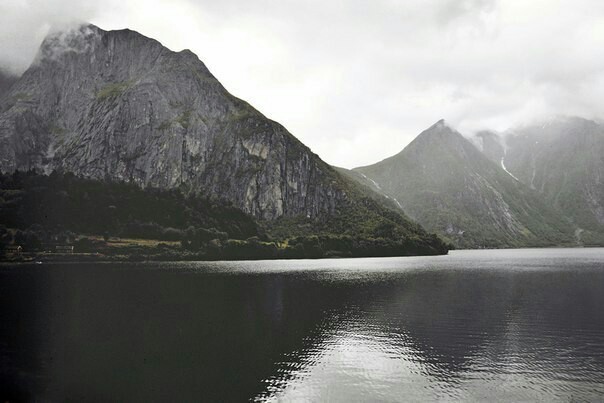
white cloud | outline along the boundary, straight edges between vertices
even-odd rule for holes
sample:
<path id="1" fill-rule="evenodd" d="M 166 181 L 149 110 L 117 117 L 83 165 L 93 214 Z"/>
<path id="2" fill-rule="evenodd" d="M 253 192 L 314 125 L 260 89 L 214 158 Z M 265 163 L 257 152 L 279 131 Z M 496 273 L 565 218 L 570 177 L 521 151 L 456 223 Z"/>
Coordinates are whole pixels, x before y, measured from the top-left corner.
<path id="1" fill-rule="evenodd" d="M 604 94 L 604 4 L 595 0 L 435 0 L 318 1 L 225 0 L 221 1 L 161 0 L 54 1 L 52 6 L 42 1 L 4 0 L 0 6 L 0 59 L 15 69 L 26 67 L 49 25 L 76 20 L 89 20 L 106 29 L 129 27 L 159 40 L 172 49 L 191 48 L 232 93 L 249 101 L 267 116 L 280 122 L 328 162 L 349 167 L 371 163 L 400 151 L 414 136 L 440 118 L 446 118 L 465 132 L 490 127 L 501 130 L 532 118 L 553 114 L 574 114 L 604 119 L 600 101 Z"/>

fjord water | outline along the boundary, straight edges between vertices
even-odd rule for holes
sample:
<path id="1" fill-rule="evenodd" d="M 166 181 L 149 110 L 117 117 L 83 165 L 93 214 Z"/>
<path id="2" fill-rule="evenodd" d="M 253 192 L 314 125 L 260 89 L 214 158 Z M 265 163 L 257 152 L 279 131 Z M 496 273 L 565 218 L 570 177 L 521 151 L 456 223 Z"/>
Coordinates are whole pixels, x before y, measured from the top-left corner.
<path id="1" fill-rule="evenodd" d="M 13 400 L 228 401 L 264 400 L 343 401 L 418 401 L 437 400 L 526 401 L 602 401 L 604 395 L 604 249 L 529 249 L 525 250 L 452 251 L 449 256 L 429 257 L 287 261 L 108 264 L 0 265 L 0 397 Z"/>

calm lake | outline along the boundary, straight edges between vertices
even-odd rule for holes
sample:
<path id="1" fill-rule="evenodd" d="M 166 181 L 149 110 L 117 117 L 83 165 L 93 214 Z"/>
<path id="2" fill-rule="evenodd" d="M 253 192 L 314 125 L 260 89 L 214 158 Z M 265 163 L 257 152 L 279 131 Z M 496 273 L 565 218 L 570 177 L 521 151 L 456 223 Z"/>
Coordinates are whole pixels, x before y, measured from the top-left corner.
<path id="1" fill-rule="evenodd" d="M 604 249 L 550 249 L 454 251 L 447 256 L 429 257 L 286 261 L 89 264 L 0 265 L 0 396 L 1 400 L 100 401 L 240 401 L 255 400 L 340 401 L 427 401 L 432 400 L 497 401 L 604 401 Z"/>

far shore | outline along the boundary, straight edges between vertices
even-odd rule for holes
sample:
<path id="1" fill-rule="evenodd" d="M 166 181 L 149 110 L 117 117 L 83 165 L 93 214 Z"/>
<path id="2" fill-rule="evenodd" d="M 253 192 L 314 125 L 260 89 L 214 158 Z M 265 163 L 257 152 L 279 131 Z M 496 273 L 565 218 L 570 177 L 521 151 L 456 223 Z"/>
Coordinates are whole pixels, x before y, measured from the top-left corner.
<path id="1" fill-rule="evenodd" d="M 69 253 L 65 254 L 55 253 L 23 253 L 19 256 L 5 257 L 0 258 L 0 264 L 27 264 L 60 263 L 118 263 L 141 262 L 166 262 L 219 261 L 274 260 L 307 260 L 330 259 L 365 258 L 409 257 L 430 256 L 445 256 L 449 254 L 416 254 L 382 255 L 348 256 L 344 254 L 314 257 L 292 256 L 288 257 L 282 256 L 242 256 L 229 258 L 224 256 L 209 256 L 204 253 L 181 253 L 156 254 L 110 255 L 99 253 Z M 515 250 L 546 249 L 596 249 L 601 246 L 559 245 L 557 246 L 514 248 L 490 248 L 456 249 L 460 251 Z"/>

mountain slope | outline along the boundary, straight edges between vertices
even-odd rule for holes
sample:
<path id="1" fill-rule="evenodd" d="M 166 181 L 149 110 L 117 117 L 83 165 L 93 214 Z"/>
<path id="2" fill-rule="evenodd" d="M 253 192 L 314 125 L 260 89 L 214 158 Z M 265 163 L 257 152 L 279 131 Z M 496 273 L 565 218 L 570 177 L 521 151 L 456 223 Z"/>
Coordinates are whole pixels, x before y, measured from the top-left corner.
<path id="1" fill-rule="evenodd" d="M 447 251 L 442 242 L 433 238 L 417 225 L 365 195 L 359 186 L 343 177 L 300 142 L 281 125 L 268 119 L 245 102 L 230 94 L 191 51 L 173 52 L 154 40 L 129 30 L 105 31 L 93 25 L 84 25 L 75 29 L 50 35 L 44 41 L 33 64 L 0 100 L 0 170 L 7 172 L 34 168 L 47 173 L 58 170 L 89 178 L 135 183 L 143 187 L 177 189 L 231 202 L 237 207 L 259 219 L 270 222 L 269 226 L 281 234 L 296 233 L 303 226 L 319 231 L 341 230 L 347 233 L 370 235 L 382 225 L 395 225 L 397 236 L 424 241 L 440 252 Z"/>
<path id="2" fill-rule="evenodd" d="M 485 156 L 494 162 L 501 165 L 502 159 L 505 155 L 506 151 L 505 147 L 505 143 L 502 137 L 497 133 L 492 131 L 484 130 L 478 132 L 473 136 L 470 139 L 480 151 L 482 151 Z"/>
<path id="3" fill-rule="evenodd" d="M 0 68 L 0 96 L 1 98 L 3 94 L 9 90 L 13 83 L 17 81 L 18 77 Z"/>
<path id="4" fill-rule="evenodd" d="M 320 212 L 333 210 L 333 200 L 343 196 L 331 185 L 327 166 L 277 123 L 269 120 L 246 103 L 230 95 L 191 51 L 172 52 L 156 41 L 129 30 L 107 32 L 89 24 L 76 30 L 56 34 L 46 38 L 34 63 L 1 101 L 0 134 L 0 169 L 7 171 L 37 167 L 49 172 L 54 169 L 69 171 L 88 177 L 126 180 L 144 186 L 171 188 L 182 186 L 203 190 L 207 194 L 227 198 L 246 211 L 258 217 L 271 219 L 284 214 L 301 214 L 315 216 Z"/>
<path id="5" fill-rule="evenodd" d="M 506 247 L 536 245 L 550 245 L 571 242 L 573 228 L 553 210 L 543 203 L 535 192 L 516 180 L 499 166 L 487 158 L 470 142 L 443 121 L 439 121 L 421 134 L 400 153 L 374 165 L 354 169 L 375 182 L 384 193 L 400 202 L 404 211 L 430 231 L 435 231 L 454 242 L 458 247 Z"/>
<path id="6" fill-rule="evenodd" d="M 588 243 L 593 242 L 598 243 L 597 238 L 603 241 L 604 237 L 595 233 L 604 234 L 604 126 L 594 121 L 578 118 L 556 118 L 540 124 L 531 125 L 511 130 L 505 137 L 506 148 L 505 163 L 508 170 L 520 180 L 541 194 L 549 204 L 553 205 L 580 227 L 578 234 Z"/>

